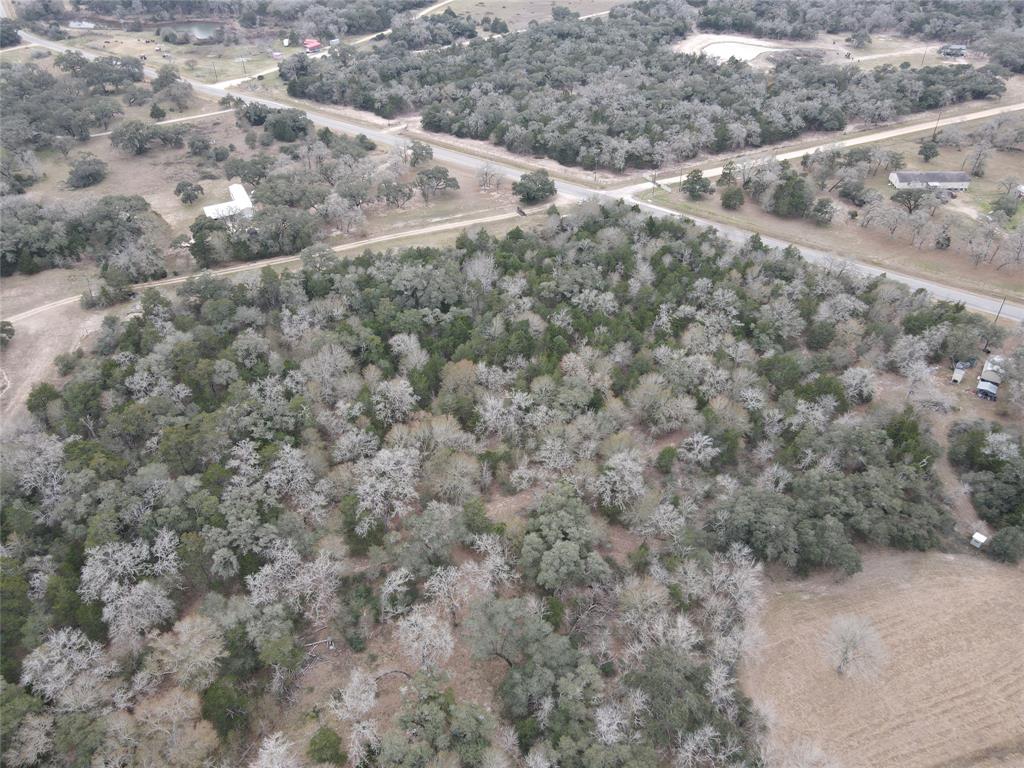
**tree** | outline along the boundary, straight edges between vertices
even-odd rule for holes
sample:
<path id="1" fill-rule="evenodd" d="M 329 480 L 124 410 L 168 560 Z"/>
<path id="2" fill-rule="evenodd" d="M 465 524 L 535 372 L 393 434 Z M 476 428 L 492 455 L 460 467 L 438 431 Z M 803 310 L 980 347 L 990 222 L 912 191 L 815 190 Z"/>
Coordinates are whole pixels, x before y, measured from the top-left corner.
<path id="1" fill-rule="evenodd" d="M 433 149 L 430 145 L 418 140 L 413 140 L 409 145 L 409 163 L 414 168 L 425 162 L 433 159 Z"/>
<path id="2" fill-rule="evenodd" d="M 688 173 L 680 188 L 686 192 L 691 200 L 700 200 L 711 193 L 713 189 L 712 183 L 703 176 L 703 172 L 699 169 L 694 169 Z"/>
<path id="3" fill-rule="evenodd" d="M 825 639 L 825 646 L 829 662 L 840 676 L 868 676 L 876 674 L 885 660 L 885 649 L 880 637 L 869 619 L 854 615 L 845 615 L 834 618 Z"/>
<path id="4" fill-rule="evenodd" d="M 419 189 L 425 201 L 429 199 L 431 195 L 437 194 L 443 191 L 456 190 L 460 188 L 458 179 L 452 176 L 446 167 L 436 166 L 435 167 L 418 172 L 414 181 L 414 186 Z"/>
<path id="5" fill-rule="evenodd" d="M 243 731 L 248 723 L 250 704 L 237 681 L 223 678 L 215 682 L 203 692 L 201 713 L 204 719 L 210 722 L 223 739 L 234 730 Z"/>
<path id="6" fill-rule="evenodd" d="M 44 642 L 27 656 L 22 665 L 21 684 L 30 687 L 34 693 L 62 708 L 75 709 L 86 708 L 102 694 L 98 688 L 113 671 L 113 666 L 107 661 L 99 644 L 88 639 L 81 630 L 67 627 L 49 632 Z"/>
<path id="7" fill-rule="evenodd" d="M 0 322 L 0 349 L 7 347 L 14 337 L 15 333 L 15 329 L 13 325 L 10 321 L 4 320 Z"/>
<path id="8" fill-rule="evenodd" d="M 524 173 L 517 182 L 513 182 L 512 190 L 523 203 L 530 204 L 540 202 L 555 195 L 557 190 L 554 182 L 549 176 L 546 170 L 540 169 L 532 172 Z"/>
<path id="9" fill-rule="evenodd" d="M 385 201 L 389 207 L 397 207 L 402 208 L 412 197 L 414 193 L 413 188 L 409 185 L 401 182 L 390 180 L 385 180 L 378 186 L 378 193 L 381 199 Z"/>
<path id="10" fill-rule="evenodd" d="M 992 557 L 999 561 L 1014 564 L 1024 558 L 1024 528 L 1016 526 L 1008 526 L 997 531 L 994 535 L 990 544 L 989 552 Z"/>
<path id="11" fill-rule="evenodd" d="M 922 142 L 917 154 L 927 163 L 940 155 L 940 148 L 938 142 L 931 140 Z"/>
<path id="12" fill-rule="evenodd" d="M 176 196 L 178 196 L 182 203 L 188 205 L 194 203 L 197 199 L 204 194 L 203 187 L 199 184 L 183 180 L 176 185 L 174 192 Z"/>
<path id="13" fill-rule="evenodd" d="M 834 204 L 827 198 L 818 198 L 811 210 L 810 217 L 818 226 L 826 226 L 831 223 L 836 212 Z"/>
<path id="14" fill-rule="evenodd" d="M 158 121 L 163 120 L 166 116 L 166 112 L 155 100 L 151 107 L 149 115 L 154 120 Z"/>
<path id="15" fill-rule="evenodd" d="M 902 189 L 895 192 L 889 199 L 904 208 L 908 214 L 912 214 L 924 204 L 928 191 L 923 189 Z"/>
<path id="16" fill-rule="evenodd" d="M 395 378 L 378 384 L 373 391 L 372 397 L 373 411 L 376 418 L 382 423 L 389 426 L 395 423 L 407 420 L 414 410 L 417 400 L 414 390 L 408 380 L 404 378 Z"/>
<path id="17" fill-rule="evenodd" d="M 487 162 L 479 168 L 477 175 L 479 189 L 484 190 L 489 190 L 492 188 L 496 188 L 499 182 L 499 176 L 494 165 L 489 162 Z"/>
<path id="18" fill-rule="evenodd" d="M 356 533 L 364 537 L 371 529 L 391 518 L 403 516 L 410 511 L 417 497 L 415 483 L 419 473 L 419 453 L 414 449 L 401 448 L 397 449 L 382 449 L 371 458 L 361 461 L 357 469 L 360 478 L 356 490 L 358 500 Z"/>
<path id="19" fill-rule="evenodd" d="M 279 732 L 267 736 L 262 742 L 256 757 L 253 761 L 249 763 L 249 768 L 302 768 L 300 760 L 295 756 L 294 745 Z"/>
<path id="20" fill-rule="evenodd" d="M 153 661 L 162 674 L 173 676 L 177 683 L 184 688 L 199 691 L 206 690 L 216 677 L 220 659 L 226 656 L 221 629 L 213 621 L 203 616 L 197 615 L 184 618 L 176 623 L 170 632 L 162 634 L 153 644 Z"/>
<path id="21" fill-rule="evenodd" d="M 643 466 L 639 455 L 635 449 L 626 449 L 613 454 L 606 462 L 595 483 L 595 489 L 603 505 L 621 512 L 626 510 L 643 495 L 645 488 L 643 477 Z"/>
<path id="22" fill-rule="evenodd" d="M 322 725 L 311 738 L 307 750 L 307 756 L 316 763 L 326 763 L 334 765 L 343 765 L 348 761 L 348 757 L 341 747 L 341 739 L 333 729 Z"/>
<path id="23" fill-rule="evenodd" d="M 543 497 L 531 514 L 523 541 L 521 556 L 521 564 L 524 575 L 533 580 L 541 587 L 553 591 L 578 584 L 598 583 L 609 576 L 608 567 L 593 549 L 596 537 L 590 525 L 586 509 L 579 497 L 568 488 L 559 488 Z"/>
<path id="24" fill-rule="evenodd" d="M 0 48 L 4 48 L 14 46 L 20 44 L 21 40 L 17 24 L 10 19 L 4 18 L 0 20 Z"/>
<path id="25" fill-rule="evenodd" d="M 723 166 L 722 171 L 715 183 L 719 187 L 730 187 L 737 184 L 737 179 L 738 167 L 735 161 L 730 159 Z"/>
<path id="26" fill-rule="evenodd" d="M 813 195 L 804 178 L 791 171 L 784 173 L 783 180 L 776 186 L 770 205 L 771 212 L 783 217 L 802 217 L 807 215 L 813 204 Z"/>
<path id="27" fill-rule="evenodd" d="M 728 186 L 723 189 L 721 193 L 721 203 L 723 207 L 728 210 L 734 210 L 738 209 L 743 205 L 745 198 L 742 188 L 738 186 Z"/>
<path id="28" fill-rule="evenodd" d="M 420 605 L 399 620 L 397 629 L 399 642 L 404 654 L 418 668 L 435 668 L 445 663 L 452 654 L 454 647 L 454 639 L 449 624 Z"/>
<path id="29" fill-rule="evenodd" d="M 68 186 L 72 188 L 83 188 L 96 185 L 106 178 L 108 171 L 108 166 L 106 162 L 90 153 L 84 153 L 79 155 L 71 162 L 69 175 L 67 181 Z"/>

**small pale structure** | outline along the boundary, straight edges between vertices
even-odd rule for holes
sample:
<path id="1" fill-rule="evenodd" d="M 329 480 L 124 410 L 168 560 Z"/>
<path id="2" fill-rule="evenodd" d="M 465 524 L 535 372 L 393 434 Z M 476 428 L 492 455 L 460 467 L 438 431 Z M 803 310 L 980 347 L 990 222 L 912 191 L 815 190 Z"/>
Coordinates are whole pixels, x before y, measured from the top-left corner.
<path id="1" fill-rule="evenodd" d="M 988 538 L 987 536 L 979 532 L 975 532 L 971 538 L 971 543 L 973 547 L 980 549 L 987 542 Z"/>
<path id="2" fill-rule="evenodd" d="M 203 210 L 205 215 L 211 219 L 221 219 L 239 215 L 247 218 L 251 216 L 253 207 L 250 197 L 241 184 L 231 184 L 228 189 L 231 197 L 231 201 L 205 206 Z"/>

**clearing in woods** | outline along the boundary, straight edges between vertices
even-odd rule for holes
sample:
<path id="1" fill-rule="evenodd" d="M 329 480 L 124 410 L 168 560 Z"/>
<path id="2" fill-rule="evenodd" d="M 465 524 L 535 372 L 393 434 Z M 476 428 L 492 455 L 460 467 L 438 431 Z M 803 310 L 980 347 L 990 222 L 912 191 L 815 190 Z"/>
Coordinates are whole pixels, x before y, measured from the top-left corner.
<path id="1" fill-rule="evenodd" d="M 810 741 L 844 768 L 953 768 L 1024 765 L 1024 658 L 1021 641 L 1024 624 L 1024 567 L 1002 566 L 975 552 L 957 554 L 874 551 L 863 554 L 864 571 L 836 584 L 833 574 L 822 573 L 806 580 L 782 579 L 766 584 L 767 602 L 763 618 L 764 643 L 756 657 L 746 659 L 740 678 L 741 686 L 768 717 L 771 743 L 777 748 Z M 840 678 L 827 662 L 821 645 L 834 616 L 851 613 L 871 619 L 885 646 L 887 659 L 876 677 L 863 679 Z"/>

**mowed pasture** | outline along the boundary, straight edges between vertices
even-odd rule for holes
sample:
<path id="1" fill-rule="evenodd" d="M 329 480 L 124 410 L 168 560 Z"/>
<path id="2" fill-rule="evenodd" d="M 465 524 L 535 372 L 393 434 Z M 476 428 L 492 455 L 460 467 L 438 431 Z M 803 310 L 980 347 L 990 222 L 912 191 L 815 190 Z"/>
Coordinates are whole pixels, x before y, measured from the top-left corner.
<path id="1" fill-rule="evenodd" d="M 1024 569 L 997 564 L 965 547 L 960 554 L 873 552 L 863 554 L 864 571 L 839 584 L 830 573 L 802 580 L 783 577 L 766 585 L 767 601 L 762 623 L 765 638 L 756 657 L 745 660 L 740 679 L 744 690 L 768 718 L 771 746 L 782 750 L 795 744 L 814 743 L 841 768 L 966 768 L 970 766 L 1024 766 Z M 878 675 L 859 679 L 838 676 L 827 660 L 822 643 L 834 617 L 846 613 L 870 618 L 885 645 L 886 658 Z"/>
<path id="2" fill-rule="evenodd" d="M 213 83 L 250 75 L 273 67 L 276 63 L 271 54 L 274 50 L 285 55 L 298 52 L 299 48 L 285 49 L 282 45 L 282 40 L 270 35 L 253 36 L 233 44 L 216 43 L 198 44 L 192 42 L 181 45 L 168 43 L 162 40 L 153 27 L 147 27 L 144 31 L 135 32 L 111 29 L 98 29 L 74 32 L 68 44 L 105 55 L 146 56 L 146 64 L 154 70 L 165 64 L 175 66 L 182 75 L 204 82 Z M 176 26 L 168 23 L 167 28 Z"/>
<path id="3" fill-rule="evenodd" d="M 550 20 L 552 11 L 556 5 L 566 7 L 582 16 L 605 13 L 615 6 L 622 4 L 620 0 L 566 0 L 562 2 L 552 2 L 552 0 L 454 0 L 448 7 L 458 14 L 470 13 L 478 21 L 487 15 L 500 18 L 506 22 L 511 30 L 518 30 L 526 27 L 531 20 L 543 21 Z"/>

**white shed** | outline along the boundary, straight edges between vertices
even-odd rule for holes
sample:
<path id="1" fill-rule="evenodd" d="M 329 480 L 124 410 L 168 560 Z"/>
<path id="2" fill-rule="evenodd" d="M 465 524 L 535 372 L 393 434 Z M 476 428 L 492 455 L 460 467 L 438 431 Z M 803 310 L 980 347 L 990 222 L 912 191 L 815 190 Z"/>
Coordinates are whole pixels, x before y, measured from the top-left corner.
<path id="1" fill-rule="evenodd" d="M 988 537 L 976 531 L 971 538 L 971 544 L 976 548 L 980 549 L 987 541 Z"/>
<path id="2" fill-rule="evenodd" d="M 206 216 L 212 219 L 221 219 L 239 215 L 247 218 L 251 217 L 253 207 L 250 197 L 241 184 L 232 184 L 228 187 L 231 201 L 205 206 L 203 210 Z"/>

